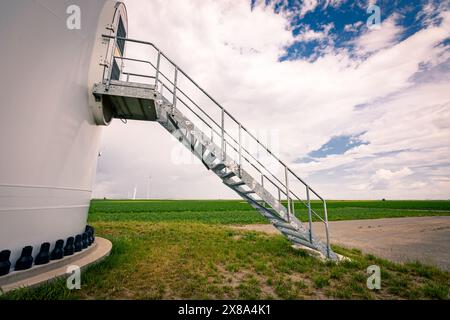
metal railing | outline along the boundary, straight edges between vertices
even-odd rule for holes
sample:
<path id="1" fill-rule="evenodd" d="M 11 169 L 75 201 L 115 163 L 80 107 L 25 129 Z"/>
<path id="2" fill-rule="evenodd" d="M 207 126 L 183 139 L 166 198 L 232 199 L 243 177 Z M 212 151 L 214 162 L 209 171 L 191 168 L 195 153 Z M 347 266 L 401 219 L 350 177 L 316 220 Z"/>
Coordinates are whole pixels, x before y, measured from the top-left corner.
<path id="1" fill-rule="evenodd" d="M 276 196 L 279 202 L 286 201 L 287 216 L 289 221 L 291 215 L 295 215 L 295 203 L 301 204 L 306 208 L 308 223 L 310 242 L 312 242 L 313 234 L 312 222 L 315 217 L 325 225 L 327 251 L 330 252 L 328 217 L 326 201 L 290 168 L 243 125 L 164 53 L 152 43 L 144 41 L 107 35 L 101 35 L 106 39 L 114 42 L 108 47 L 108 51 L 114 53 L 118 40 L 153 48 L 156 52 L 156 64 L 149 60 L 111 55 L 109 65 L 104 64 L 104 81 L 108 89 L 112 79 L 112 66 L 115 60 L 128 61 L 148 65 L 154 74 L 152 75 L 133 72 L 121 72 L 126 77 L 126 81 L 130 83 L 130 77 L 144 78 L 154 81 L 155 90 L 159 90 L 161 94 L 168 92 L 171 96 L 173 111 L 177 106 L 177 101 L 210 129 L 212 142 L 215 136 L 220 137 L 221 156 L 224 161 L 227 154 L 226 150 L 228 146 L 236 152 L 237 156 L 235 160 L 239 167 L 239 172 L 242 172 L 242 168 L 247 165 L 257 171 L 261 178 L 261 184 L 267 181 L 276 188 Z M 185 78 L 217 107 L 220 112 L 220 119 L 216 120 L 207 112 L 178 84 L 180 75 Z M 242 139 L 244 133 L 277 162 L 284 169 L 281 177 L 265 166 L 260 159 L 243 146 Z M 306 199 L 302 200 L 289 184 L 292 178 L 304 186 Z M 238 129 L 238 137 L 234 138 L 225 127 L 226 118 L 231 119 Z M 323 217 L 312 208 L 311 193 L 323 204 Z M 163 59 L 173 68 L 173 81 L 161 71 Z"/>

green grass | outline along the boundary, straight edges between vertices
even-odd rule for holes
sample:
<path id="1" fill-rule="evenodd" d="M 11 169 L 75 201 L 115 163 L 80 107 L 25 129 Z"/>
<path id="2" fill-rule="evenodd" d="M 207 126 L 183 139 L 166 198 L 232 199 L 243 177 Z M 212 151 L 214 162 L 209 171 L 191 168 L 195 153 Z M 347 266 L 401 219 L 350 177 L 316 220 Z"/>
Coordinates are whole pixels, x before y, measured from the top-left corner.
<path id="1" fill-rule="evenodd" d="M 332 200 L 326 202 L 329 208 L 355 207 L 364 208 L 396 209 L 418 210 L 433 211 L 442 210 L 446 211 L 450 211 L 450 200 L 397 200 L 375 201 L 368 201 L 342 200 L 340 201 Z M 317 202 L 314 203 L 313 206 L 318 206 Z"/>
<path id="2" fill-rule="evenodd" d="M 293 249 L 288 240 L 281 236 L 234 229 L 230 224 L 264 223 L 263 219 L 249 206 L 241 201 L 108 201 L 94 200 L 91 205 L 89 221 L 96 229 L 97 235 L 110 239 L 113 243 L 112 255 L 104 261 L 87 269 L 82 274 L 82 290 L 70 291 L 65 287 L 65 280 L 60 280 L 32 289 L 22 289 L 3 295 L 0 299 L 320 299 L 324 298 L 341 299 L 449 299 L 450 273 L 418 263 L 397 264 L 369 255 L 363 255 L 360 251 L 333 247 L 336 252 L 346 255 L 353 260 L 337 264 L 320 261 L 308 255 L 305 251 Z M 330 220 L 448 214 L 437 210 L 448 209 L 448 202 L 425 201 L 420 203 L 408 201 L 402 202 L 373 202 L 373 207 L 368 207 L 368 201 L 329 201 Z M 381 266 L 381 290 L 372 291 L 366 288 L 366 267 L 374 264 Z"/>
<path id="3" fill-rule="evenodd" d="M 137 221 L 160 222 L 168 221 L 179 222 L 200 222 L 218 224 L 239 224 L 268 223 L 248 203 L 238 200 L 139 200 L 135 201 L 123 200 L 95 200 L 91 201 L 90 216 L 91 221 Z M 344 220 L 426 216 L 441 216 L 450 215 L 450 201 L 328 201 L 328 216 L 330 221 Z M 307 211 L 302 204 L 296 203 L 295 207 L 297 216 L 302 220 L 307 220 Z M 319 214 L 323 214 L 323 210 L 319 203 L 313 201 L 313 208 Z"/>
<path id="4" fill-rule="evenodd" d="M 285 238 L 254 232 L 237 230 L 225 225 L 198 223 L 105 221 L 94 223 L 98 234 L 113 241 L 113 254 L 104 261 L 87 269 L 82 275 L 82 289 L 73 291 L 66 289 L 64 279 L 32 289 L 21 289 L 4 295 L 1 299 L 312 299 L 323 298 L 346 299 L 448 299 L 450 273 L 417 263 L 399 265 L 372 256 L 362 255 L 359 251 L 334 247 L 335 251 L 350 257 L 353 261 L 337 264 L 319 261 L 301 250 L 295 250 Z M 366 288 L 366 268 L 374 263 L 382 268 L 381 290 L 373 291 Z"/>
<path id="5" fill-rule="evenodd" d="M 213 211 L 250 211 L 254 210 L 247 202 L 240 200 L 93 200 L 91 204 L 91 212 L 175 212 L 192 211 L 196 212 Z M 429 211 L 450 211 L 450 200 L 399 200 L 381 201 L 327 200 L 327 206 L 329 210 L 340 208 L 365 208 L 418 210 Z M 312 205 L 313 209 L 322 209 L 322 203 L 317 201 L 312 201 Z M 296 207 L 301 207 L 298 201 Z"/>

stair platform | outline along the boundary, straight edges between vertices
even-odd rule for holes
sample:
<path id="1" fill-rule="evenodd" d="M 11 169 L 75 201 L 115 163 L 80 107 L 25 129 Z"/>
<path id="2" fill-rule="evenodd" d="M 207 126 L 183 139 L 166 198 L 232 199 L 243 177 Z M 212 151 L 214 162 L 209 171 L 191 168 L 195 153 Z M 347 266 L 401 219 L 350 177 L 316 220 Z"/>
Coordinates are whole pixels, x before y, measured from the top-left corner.
<path id="1" fill-rule="evenodd" d="M 102 99 L 102 104 L 108 108 L 113 110 L 113 118 L 131 120 L 152 121 L 156 121 L 157 117 L 154 97 L 155 99 L 155 86 L 143 84 L 118 81 L 112 80 L 109 86 L 101 83 L 95 85 L 93 93 L 97 99 Z"/>

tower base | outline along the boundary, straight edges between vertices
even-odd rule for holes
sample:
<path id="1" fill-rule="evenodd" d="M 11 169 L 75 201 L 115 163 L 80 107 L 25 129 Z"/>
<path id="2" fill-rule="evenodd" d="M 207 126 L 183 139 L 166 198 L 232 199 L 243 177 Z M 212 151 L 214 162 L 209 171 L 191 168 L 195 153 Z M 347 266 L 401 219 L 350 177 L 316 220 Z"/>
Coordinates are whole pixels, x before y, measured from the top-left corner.
<path id="1" fill-rule="evenodd" d="M 82 270 L 91 265 L 99 262 L 106 258 L 110 254 L 112 247 L 112 243 L 108 240 L 97 236 L 94 243 L 87 249 L 80 252 L 76 253 L 71 256 L 67 256 L 60 260 L 54 260 L 47 264 L 34 267 L 30 269 L 16 272 L 0 277 L 0 287 L 4 294 L 5 293 L 19 288 L 32 287 L 47 283 L 60 278 L 70 276 L 67 272 L 69 266 L 78 266 Z"/>

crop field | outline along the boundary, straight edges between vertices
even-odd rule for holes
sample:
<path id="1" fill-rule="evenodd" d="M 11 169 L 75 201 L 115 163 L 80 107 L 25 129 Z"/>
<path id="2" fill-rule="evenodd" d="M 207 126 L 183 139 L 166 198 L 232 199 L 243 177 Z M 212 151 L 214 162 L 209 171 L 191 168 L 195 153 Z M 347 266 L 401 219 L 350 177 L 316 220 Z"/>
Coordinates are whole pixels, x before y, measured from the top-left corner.
<path id="1" fill-rule="evenodd" d="M 112 241 L 113 249 L 111 256 L 101 263 L 90 267 L 82 273 L 82 290 L 67 290 L 64 278 L 34 289 L 22 289 L 3 295 L 0 299 L 449 299 L 450 273 L 418 263 L 398 264 L 370 255 L 365 255 L 356 249 L 349 249 L 332 246 L 335 251 L 352 259 L 339 263 L 323 262 L 308 255 L 305 251 L 292 248 L 290 242 L 280 235 L 270 235 L 254 231 L 238 230 L 232 226 L 265 222 L 256 211 L 244 202 L 231 200 L 227 201 L 137 200 L 131 201 L 109 200 L 92 200 L 88 222 L 96 228 L 96 234 Z M 329 220 L 362 219 L 435 215 L 450 215 L 450 201 L 328 201 Z M 369 290 L 366 285 L 367 267 L 374 264 L 380 266 L 382 281 L 381 290 Z M 320 213 L 320 203 L 314 203 L 314 208 Z M 301 218 L 300 204 L 296 204 L 297 211 Z"/>
<path id="2" fill-rule="evenodd" d="M 237 224 L 268 223 L 247 202 L 239 200 L 95 200 L 91 201 L 90 216 L 90 221 L 151 221 L 155 222 L 162 221 L 186 221 L 225 224 Z M 328 217 L 330 221 L 343 220 L 389 218 L 394 217 L 445 216 L 450 214 L 450 201 L 327 201 Z M 302 220 L 306 220 L 307 210 L 303 204 L 295 202 L 296 215 Z M 312 207 L 318 214 L 323 214 L 323 208 L 321 202 L 313 202 Z"/>

